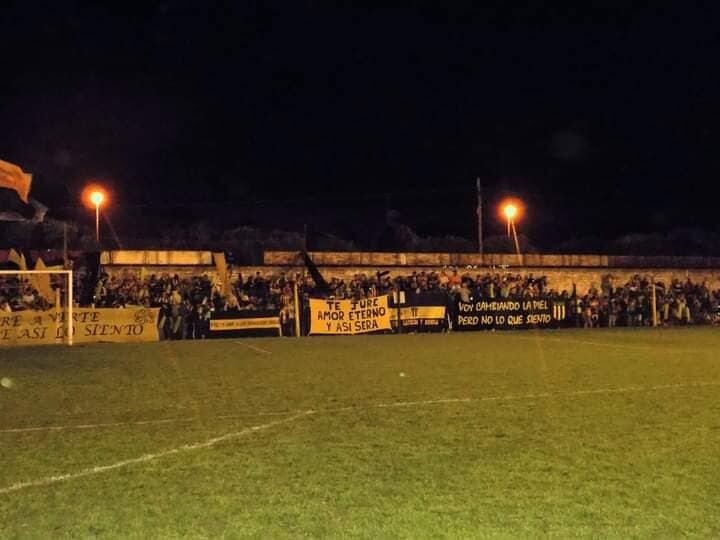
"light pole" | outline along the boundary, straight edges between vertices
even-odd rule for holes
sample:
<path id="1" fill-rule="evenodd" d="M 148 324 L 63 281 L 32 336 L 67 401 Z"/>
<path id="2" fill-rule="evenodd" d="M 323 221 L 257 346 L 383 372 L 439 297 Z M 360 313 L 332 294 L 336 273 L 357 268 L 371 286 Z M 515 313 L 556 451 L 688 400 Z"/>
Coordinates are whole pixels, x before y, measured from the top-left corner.
<path id="1" fill-rule="evenodd" d="M 511 202 L 509 202 L 503 205 L 503 213 L 507 220 L 507 234 L 509 238 L 512 232 L 512 237 L 514 241 L 515 250 L 520 264 L 522 261 L 518 239 L 515 224 L 515 219 L 518 215 L 519 211 L 517 205 Z"/>
<path id="2" fill-rule="evenodd" d="M 90 196 L 90 201 L 94 204 L 96 213 L 96 241 L 99 245 L 99 224 L 100 206 L 105 198 L 103 193 L 99 191 L 93 191 Z"/>
<path id="3" fill-rule="evenodd" d="M 518 212 L 517 206 L 511 203 L 506 203 L 503 209 L 503 212 L 507 219 L 507 232 L 508 238 L 511 234 L 511 227 Z"/>
<path id="4" fill-rule="evenodd" d="M 107 203 L 108 197 L 106 191 L 102 186 L 93 183 L 85 187 L 82 193 L 82 199 L 85 205 L 95 209 L 95 224 L 96 242 L 99 246 L 100 240 L 100 208 L 102 205 Z"/>

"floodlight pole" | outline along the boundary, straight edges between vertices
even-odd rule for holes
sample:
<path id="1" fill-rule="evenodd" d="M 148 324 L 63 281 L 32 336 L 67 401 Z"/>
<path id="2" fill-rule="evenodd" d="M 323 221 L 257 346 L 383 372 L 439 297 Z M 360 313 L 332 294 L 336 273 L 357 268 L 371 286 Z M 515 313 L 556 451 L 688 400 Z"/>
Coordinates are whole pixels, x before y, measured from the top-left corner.
<path id="1" fill-rule="evenodd" d="M 514 222 L 514 220 L 509 220 L 509 226 L 511 227 L 515 246 L 516 253 L 518 258 L 518 263 L 522 265 L 522 257 L 520 251 L 519 243 L 517 234 Z"/>
<path id="2" fill-rule="evenodd" d="M 99 246 L 99 213 L 100 203 L 96 201 L 95 205 L 96 213 L 96 242 Z"/>

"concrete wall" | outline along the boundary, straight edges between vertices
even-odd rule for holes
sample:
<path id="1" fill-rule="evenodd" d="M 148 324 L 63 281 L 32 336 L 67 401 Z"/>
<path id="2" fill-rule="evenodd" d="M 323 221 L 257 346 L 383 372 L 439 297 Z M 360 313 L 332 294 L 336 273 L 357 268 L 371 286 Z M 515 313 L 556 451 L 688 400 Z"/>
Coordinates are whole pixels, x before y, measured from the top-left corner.
<path id="1" fill-rule="evenodd" d="M 509 254 L 486 254 L 482 255 L 465 253 L 395 253 L 373 252 L 311 252 L 310 256 L 317 266 L 366 266 L 370 267 L 387 266 L 426 266 L 430 267 L 447 266 L 503 266 L 529 268 L 565 267 L 580 268 L 701 268 L 720 269 L 720 257 L 684 257 L 662 256 L 643 257 L 639 256 L 549 254 L 529 254 L 520 256 Z M 267 265 L 291 265 L 301 262 L 297 252 L 281 251 L 265 251 L 263 262 Z"/>
<path id="2" fill-rule="evenodd" d="M 118 250 L 116 251 L 105 251 L 101 253 L 100 263 L 104 265 L 141 265 L 145 266 L 162 265 L 174 266 L 185 265 L 213 265 L 212 255 L 210 251 L 170 250 Z"/>

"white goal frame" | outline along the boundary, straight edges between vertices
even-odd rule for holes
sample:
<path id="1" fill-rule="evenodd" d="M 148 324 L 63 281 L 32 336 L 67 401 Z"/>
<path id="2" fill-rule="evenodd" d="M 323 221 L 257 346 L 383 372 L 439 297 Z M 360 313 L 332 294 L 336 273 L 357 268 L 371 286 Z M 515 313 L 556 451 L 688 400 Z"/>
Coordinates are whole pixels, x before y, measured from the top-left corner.
<path id="1" fill-rule="evenodd" d="M 57 270 L 45 269 L 43 270 L 0 270 L 0 276 L 5 275 L 15 275 L 15 276 L 39 274 L 63 274 L 67 276 L 67 284 L 65 304 L 67 311 L 66 321 L 67 341 L 67 345 L 73 346 L 73 270 Z"/>

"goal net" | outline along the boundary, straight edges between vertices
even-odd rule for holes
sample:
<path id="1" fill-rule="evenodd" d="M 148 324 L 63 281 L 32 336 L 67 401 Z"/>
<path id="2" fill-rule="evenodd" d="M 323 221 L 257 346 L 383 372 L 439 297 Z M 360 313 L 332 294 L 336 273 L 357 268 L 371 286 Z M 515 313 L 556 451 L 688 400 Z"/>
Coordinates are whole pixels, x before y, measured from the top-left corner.
<path id="1" fill-rule="evenodd" d="M 50 344 L 60 344 L 73 345 L 73 271 L 67 270 L 43 269 L 45 270 L 0 270 L 0 347 L 7 346 Z"/>

